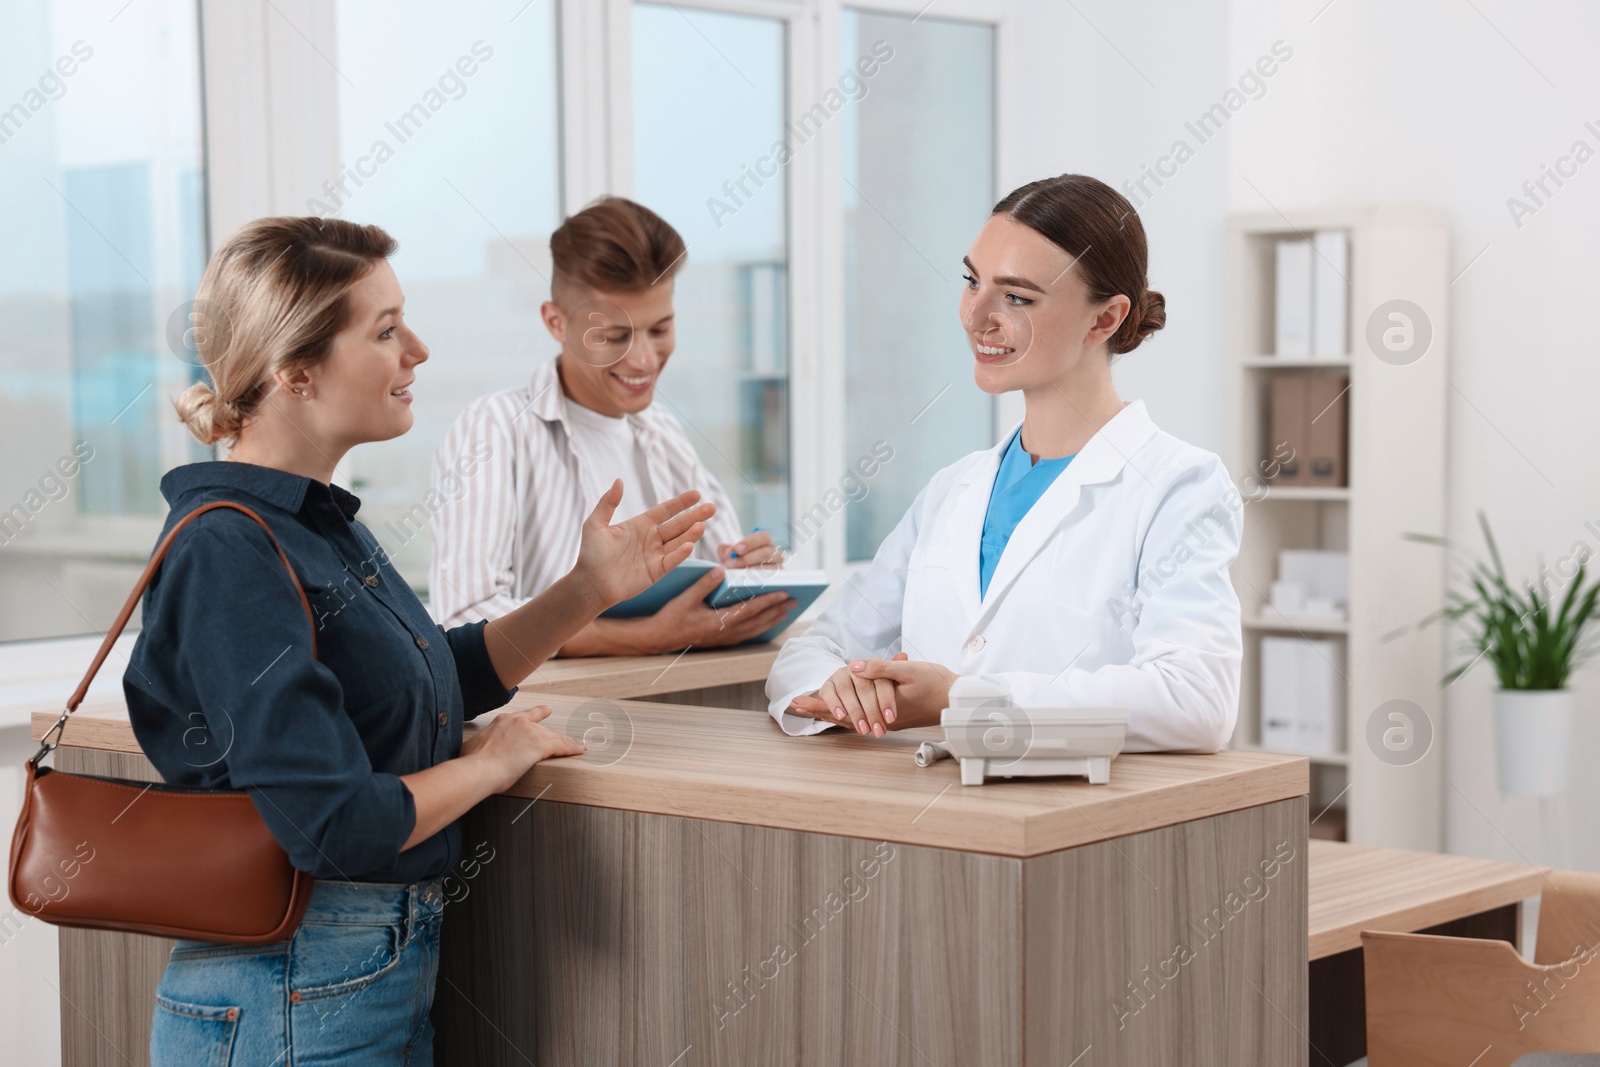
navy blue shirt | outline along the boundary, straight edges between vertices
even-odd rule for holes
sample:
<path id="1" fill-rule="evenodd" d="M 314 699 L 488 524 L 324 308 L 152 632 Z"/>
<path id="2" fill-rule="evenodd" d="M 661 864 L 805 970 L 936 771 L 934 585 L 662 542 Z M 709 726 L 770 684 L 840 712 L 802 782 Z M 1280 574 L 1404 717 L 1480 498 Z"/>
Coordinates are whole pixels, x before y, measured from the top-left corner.
<path id="1" fill-rule="evenodd" d="M 168 783 L 246 791 L 295 866 L 322 878 L 409 883 L 442 874 L 455 865 L 461 845 L 457 822 L 402 853 L 416 818 L 414 799 L 399 777 L 459 756 L 464 720 L 505 704 L 516 690 L 503 687 L 485 649 L 482 621 L 446 630 L 434 623 L 368 528 L 355 520 L 360 500 L 343 488 L 273 468 L 231 460 L 178 466 L 159 483 L 170 508 L 163 533 L 197 506 L 214 500 L 232 500 L 255 510 L 272 530 L 305 590 L 315 621 L 315 636 L 288 575 L 265 533 L 250 517 L 232 508 L 212 509 L 181 531 L 143 596 L 143 624 L 123 680 L 134 736 Z"/>

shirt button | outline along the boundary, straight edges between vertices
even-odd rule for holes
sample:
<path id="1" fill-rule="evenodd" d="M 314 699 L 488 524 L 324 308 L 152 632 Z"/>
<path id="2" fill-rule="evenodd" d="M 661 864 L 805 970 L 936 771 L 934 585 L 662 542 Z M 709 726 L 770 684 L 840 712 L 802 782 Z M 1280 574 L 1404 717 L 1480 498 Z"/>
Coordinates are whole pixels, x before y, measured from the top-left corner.
<path id="1" fill-rule="evenodd" d="M 447 724 L 448 720 L 448 716 L 447 713 L 440 713 L 437 717 L 438 724 L 442 726 Z"/>
<path id="2" fill-rule="evenodd" d="M 967 646 L 968 651 L 974 653 L 981 652 L 984 648 L 986 643 L 984 637 L 980 634 L 974 636 L 968 641 Z"/>
<path id="3" fill-rule="evenodd" d="M 426 638 L 418 636 L 415 642 L 418 648 L 425 651 L 428 647 L 428 642 Z"/>
<path id="4" fill-rule="evenodd" d="M 378 586 L 379 582 L 379 577 L 375 573 L 364 578 L 363 581 L 366 586 L 370 588 L 374 588 Z"/>

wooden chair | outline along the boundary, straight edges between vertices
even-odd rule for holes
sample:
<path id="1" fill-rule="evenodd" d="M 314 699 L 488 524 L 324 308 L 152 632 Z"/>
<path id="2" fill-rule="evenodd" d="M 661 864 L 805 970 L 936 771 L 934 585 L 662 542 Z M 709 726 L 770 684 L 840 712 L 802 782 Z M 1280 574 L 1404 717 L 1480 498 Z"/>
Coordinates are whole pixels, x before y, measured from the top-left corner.
<path id="1" fill-rule="evenodd" d="M 1535 1052 L 1600 1052 L 1600 874 L 1553 871 L 1541 897 L 1535 963 L 1525 962 L 1508 941 L 1362 931 L 1369 1067 L 1508 1067 L 1522 1055 Z"/>

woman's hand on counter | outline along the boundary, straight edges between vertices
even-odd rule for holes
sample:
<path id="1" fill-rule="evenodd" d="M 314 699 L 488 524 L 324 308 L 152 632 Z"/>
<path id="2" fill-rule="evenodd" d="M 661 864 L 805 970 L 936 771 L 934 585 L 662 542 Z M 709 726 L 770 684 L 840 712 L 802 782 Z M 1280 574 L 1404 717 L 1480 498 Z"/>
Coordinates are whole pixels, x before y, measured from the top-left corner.
<path id="1" fill-rule="evenodd" d="M 902 651 L 889 660 L 875 658 L 853 661 L 833 674 L 812 696 L 796 696 L 790 704 L 796 713 L 833 722 L 880 739 L 890 730 L 938 724 L 942 709 L 948 705 L 949 688 L 958 675 L 935 663 L 912 660 Z"/>
<path id="2" fill-rule="evenodd" d="M 492 718 L 486 725 L 464 740 L 461 749 L 461 758 L 476 762 L 495 793 L 502 792 L 516 782 L 534 765 L 548 758 L 579 755 L 586 751 L 586 741 L 566 736 L 542 724 L 552 713 L 552 709 L 543 705 L 521 710 L 504 712 Z"/>
<path id="3" fill-rule="evenodd" d="M 401 777 L 401 781 L 414 800 L 415 816 L 413 827 L 401 850 L 411 849 L 441 831 L 487 797 L 507 790 L 535 764 L 547 758 L 582 754 L 587 747 L 584 741 L 570 738 L 541 724 L 552 713 L 549 707 L 541 706 L 519 711 L 503 712 L 485 721 L 483 726 L 463 741 L 460 755 Z"/>
<path id="4" fill-rule="evenodd" d="M 688 557 L 704 531 L 704 522 L 716 512 L 713 503 L 696 503 L 701 495 L 695 490 L 688 491 L 615 526 L 610 521 L 622 497 L 623 483 L 617 478 L 583 524 L 578 559 L 572 573 L 595 592 L 603 609 L 639 594 Z"/>

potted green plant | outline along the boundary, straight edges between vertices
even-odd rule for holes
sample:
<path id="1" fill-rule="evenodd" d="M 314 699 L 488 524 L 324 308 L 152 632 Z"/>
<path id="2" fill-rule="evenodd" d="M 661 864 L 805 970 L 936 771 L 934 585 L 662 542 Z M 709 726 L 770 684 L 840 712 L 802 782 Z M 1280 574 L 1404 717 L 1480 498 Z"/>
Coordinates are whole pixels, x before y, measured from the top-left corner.
<path id="1" fill-rule="evenodd" d="M 1572 697 L 1568 684 L 1571 673 L 1594 652 L 1587 627 L 1595 620 L 1600 580 L 1584 588 L 1587 560 L 1582 558 L 1563 592 L 1559 576 L 1545 575 L 1540 582 L 1526 581 L 1517 589 L 1510 583 L 1486 516 L 1478 515 L 1490 561 L 1471 557 L 1465 580 L 1466 588 L 1450 590 L 1445 607 L 1426 618 L 1422 625 L 1448 620 L 1464 627 L 1468 638 L 1463 650 L 1471 657 L 1445 674 L 1443 684 L 1451 684 L 1481 660 L 1487 660 L 1496 672 L 1498 686 L 1493 693 L 1498 779 L 1502 792 L 1513 795 L 1548 796 L 1564 792 L 1570 760 Z M 1409 535 L 1411 539 L 1455 549 L 1446 539 L 1424 535 Z"/>

